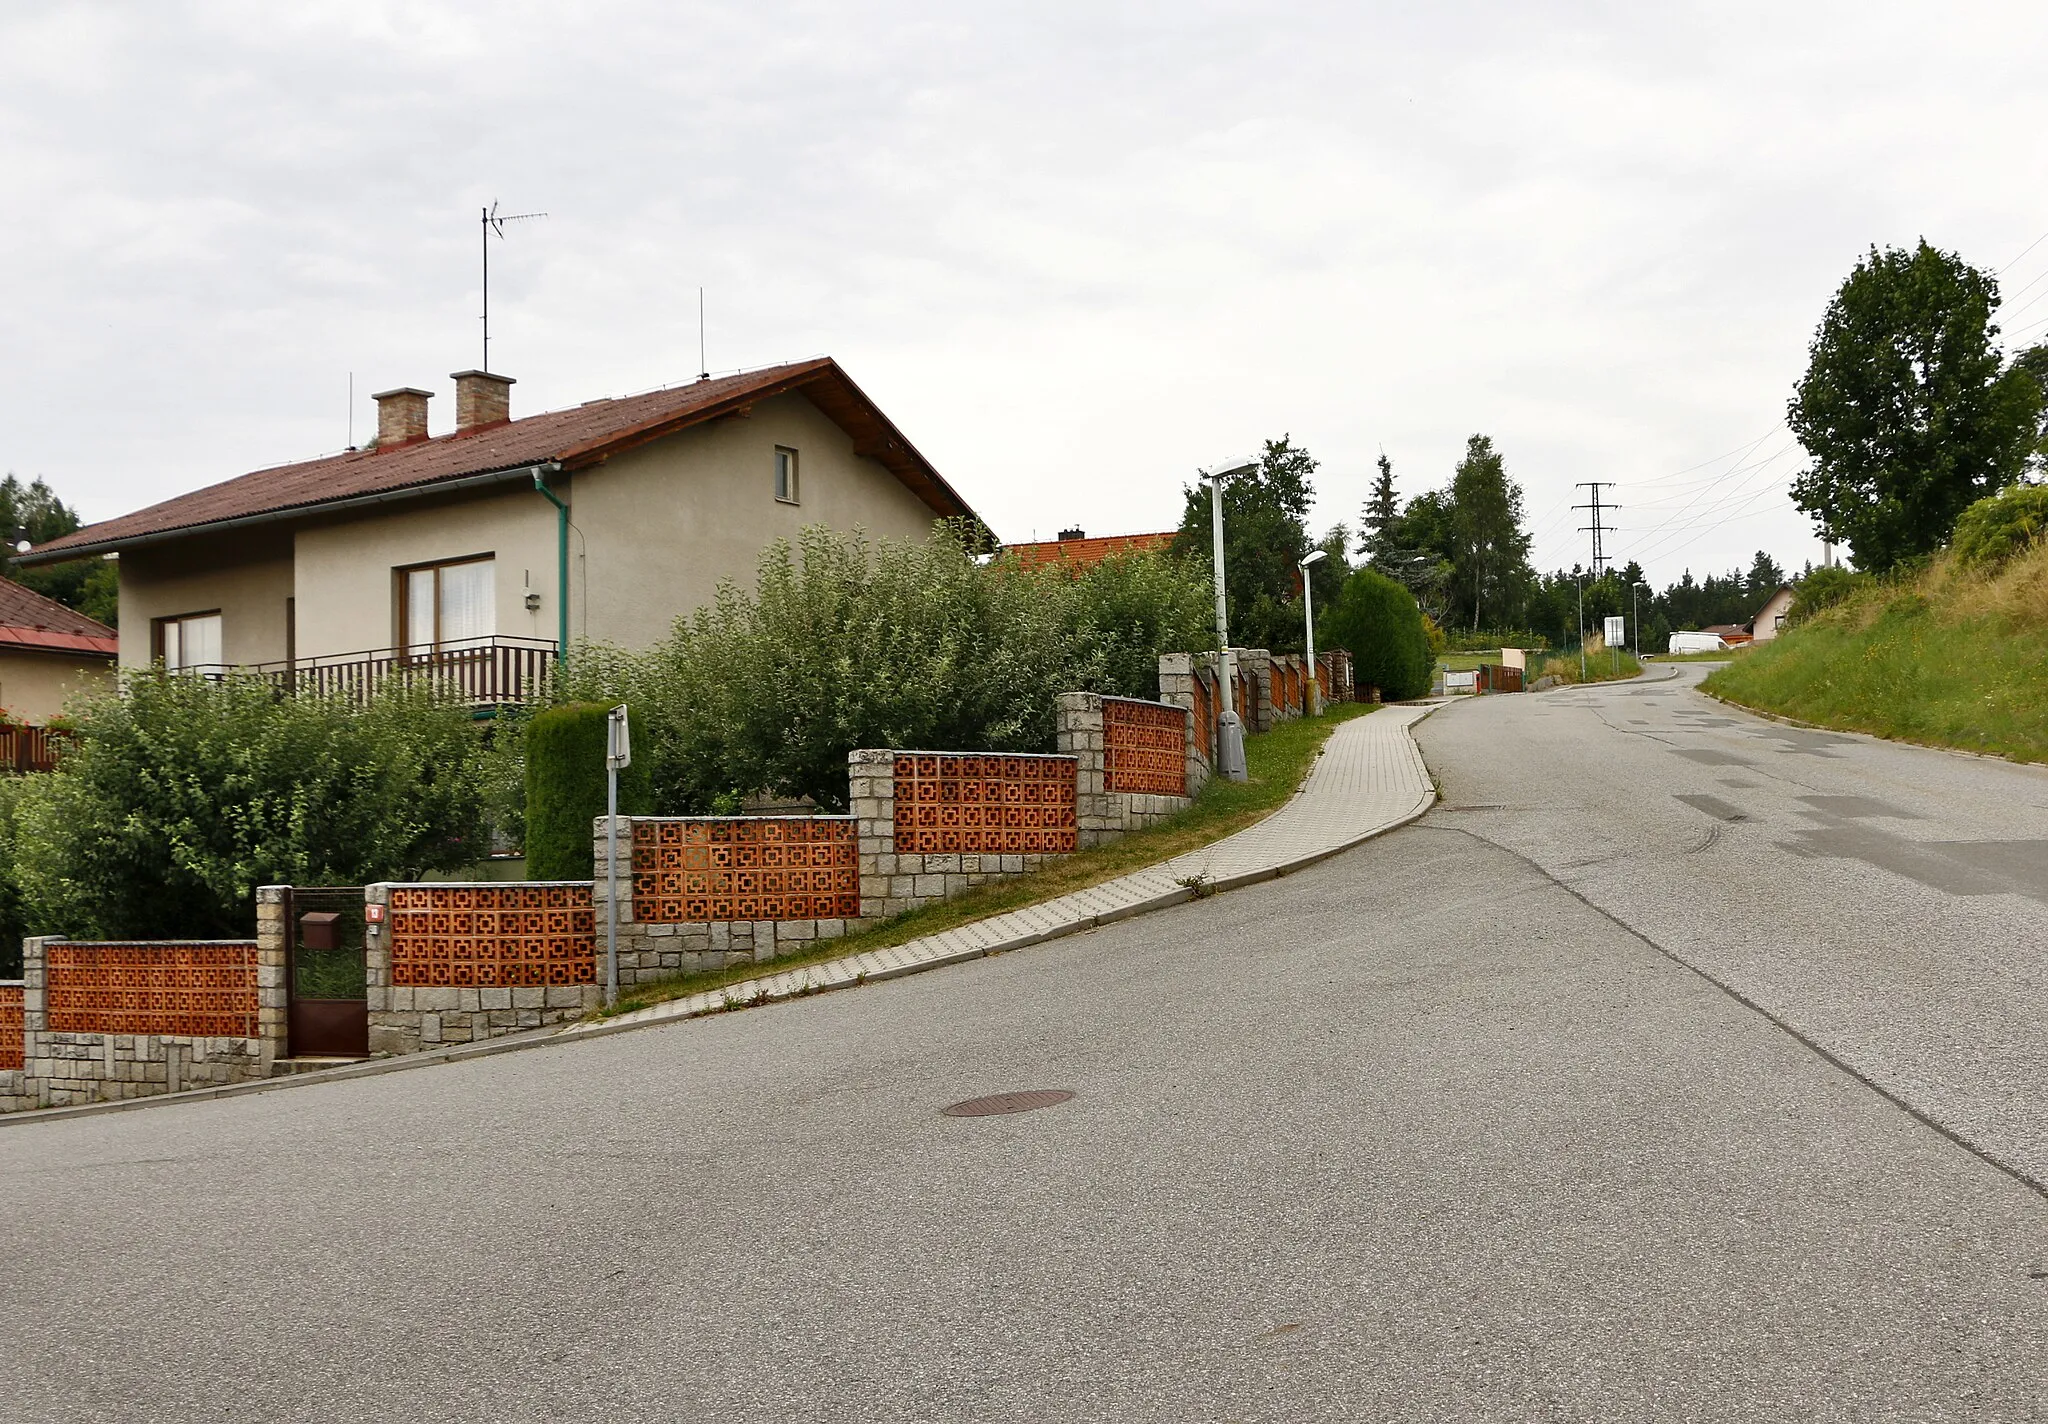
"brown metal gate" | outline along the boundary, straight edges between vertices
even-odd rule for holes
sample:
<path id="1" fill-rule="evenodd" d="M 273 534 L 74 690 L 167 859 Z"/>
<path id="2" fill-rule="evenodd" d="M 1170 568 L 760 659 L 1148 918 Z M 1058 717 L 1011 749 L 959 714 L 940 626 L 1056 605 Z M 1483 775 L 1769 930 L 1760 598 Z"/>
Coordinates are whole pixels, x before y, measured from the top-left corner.
<path id="1" fill-rule="evenodd" d="M 292 1057 L 367 1057 L 368 1051 L 363 891 L 361 887 L 290 887 L 284 908 L 288 927 L 288 1050 Z"/>

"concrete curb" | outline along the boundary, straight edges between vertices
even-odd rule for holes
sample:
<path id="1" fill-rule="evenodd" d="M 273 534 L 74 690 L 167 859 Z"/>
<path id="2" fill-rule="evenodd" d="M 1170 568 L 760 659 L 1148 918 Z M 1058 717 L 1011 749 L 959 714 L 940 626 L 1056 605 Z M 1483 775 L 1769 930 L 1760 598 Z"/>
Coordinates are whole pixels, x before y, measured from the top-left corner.
<path id="1" fill-rule="evenodd" d="M 628 1021 L 558 1026 L 420 1053 L 373 1060 L 276 1078 L 114 1101 L 0 1114 L 0 1129 L 32 1122 L 44 1123 L 103 1114 L 250 1095 L 363 1078 L 638 1031 L 907 976 L 1026 948 L 1199 898 L 1193 889 L 1177 889 L 1005 939 L 865 974 L 839 983 L 800 986 L 790 991 L 746 997 L 740 991 L 763 980 L 744 980 L 718 991 L 724 1001 L 717 1006 Z M 1208 882 L 1200 898 L 1292 874 L 1422 818 L 1440 799 L 1433 782 L 1414 807 L 1394 819 L 1345 840 L 1277 863 Z M 1413 744 L 1413 728 L 1448 702 L 1432 704 L 1404 728 Z M 770 972 L 765 978 L 822 968 L 836 961 Z"/>

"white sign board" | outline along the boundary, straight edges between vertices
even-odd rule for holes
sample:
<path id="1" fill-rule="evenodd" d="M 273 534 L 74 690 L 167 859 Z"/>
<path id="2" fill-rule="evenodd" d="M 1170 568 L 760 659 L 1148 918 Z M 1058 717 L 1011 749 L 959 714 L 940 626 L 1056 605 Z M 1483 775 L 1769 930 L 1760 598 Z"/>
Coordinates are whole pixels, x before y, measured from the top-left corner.
<path id="1" fill-rule="evenodd" d="M 1501 666 L 1522 670 L 1526 670 L 1526 659 L 1524 650 L 1517 648 L 1502 648 L 1501 653 Z"/>
<path id="2" fill-rule="evenodd" d="M 1619 648 L 1627 642 L 1625 617 L 1612 616 L 1605 619 L 1604 641 L 1609 648 Z"/>
<path id="3" fill-rule="evenodd" d="M 627 706 L 623 704 L 611 710 L 607 723 L 607 768 L 614 770 L 623 769 L 630 766 L 631 756 Z"/>

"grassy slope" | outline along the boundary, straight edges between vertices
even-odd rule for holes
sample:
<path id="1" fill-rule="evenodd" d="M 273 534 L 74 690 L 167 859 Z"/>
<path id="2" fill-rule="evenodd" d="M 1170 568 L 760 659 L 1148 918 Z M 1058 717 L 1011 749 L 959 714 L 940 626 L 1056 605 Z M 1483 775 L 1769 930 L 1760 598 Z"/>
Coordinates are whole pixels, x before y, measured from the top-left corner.
<path id="1" fill-rule="evenodd" d="M 1962 573 L 1946 557 L 1914 579 L 1886 585 L 1803 623 L 1707 678 L 1705 689 L 1734 703 L 1816 724 L 1920 743 L 1993 753 L 2025 761 L 2048 760 L 2048 546 L 2038 546 L 1993 577 Z"/>
<path id="2" fill-rule="evenodd" d="M 843 938 L 823 941 L 810 953 L 785 956 L 765 964 L 743 964 L 622 990 L 616 1013 L 799 966 L 900 943 L 1090 886 L 1203 846 L 1259 821 L 1286 802 L 1298 788 L 1329 735 L 1342 723 L 1375 710 L 1368 704 L 1329 704 L 1324 717 L 1284 723 L 1268 734 L 1246 738 L 1247 782 L 1240 784 L 1212 778 L 1192 806 L 1164 822 L 1106 845 L 1077 853 L 1033 875 L 983 886 L 954 900 L 928 906 Z"/>
<path id="3" fill-rule="evenodd" d="M 1642 671 L 1642 665 L 1630 652 L 1601 649 L 1588 649 L 1585 655 L 1585 681 L 1590 683 L 1637 677 Z M 1576 684 L 1581 682 L 1581 658 L 1577 651 L 1548 658 L 1539 668 L 1528 673 L 1529 682 L 1543 676 L 1553 676 L 1563 683 Z"/>

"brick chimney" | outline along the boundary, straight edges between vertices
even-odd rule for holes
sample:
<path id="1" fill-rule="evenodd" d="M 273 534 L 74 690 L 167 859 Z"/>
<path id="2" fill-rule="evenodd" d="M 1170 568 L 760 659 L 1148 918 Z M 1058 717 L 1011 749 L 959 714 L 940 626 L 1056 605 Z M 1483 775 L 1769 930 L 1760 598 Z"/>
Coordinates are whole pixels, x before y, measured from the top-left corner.
<path id="1" fill-rule="evenodd" d="M 428 403 L 432 393 L 418 388 L 402 387 L 373 395 L 378 407 L 378 429 L 377 442 L 379 450 L 388 450 L 426 439 L 428 435 Z"/>
<path id="2" fill-rule="evenodd" d="M 510 420 L 509 389 L 514 379 L 472 369 L 451 373 L 456 385 L 456 426 L 458 433 Z"/>

